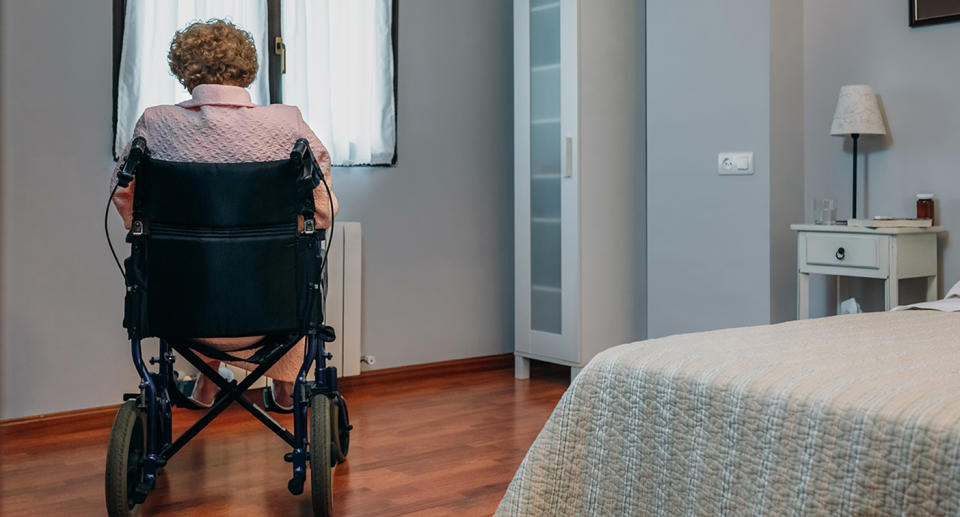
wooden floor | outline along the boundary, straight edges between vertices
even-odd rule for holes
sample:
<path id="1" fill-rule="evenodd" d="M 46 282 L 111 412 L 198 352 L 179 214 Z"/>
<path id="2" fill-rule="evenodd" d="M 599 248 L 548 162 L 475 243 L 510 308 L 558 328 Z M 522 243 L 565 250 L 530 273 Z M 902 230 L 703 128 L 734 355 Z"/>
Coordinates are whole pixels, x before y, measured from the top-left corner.
<path id="1" fill-rule="evenodd" d="M 566 388 L 569 369 L 536 364 L 530 381 L 516 381 L 508 369 L 366 384 L 344 389 L 354 427 L 348 461 L 336 468 L 334 482 L 336 516 L 445 515 L 471 516 L 492 514 L 525 453 Z M 292 470 L 281 458 L 288 449 L 283 442 L 237 406 L 228 410 L 181 451 L 166 467 L 140 513 L 149 516 L 310 516 L 309 479 L 305 495 L 293 496 L 285 489 Z M 7 516 L 51 515 L 104 516 L 103 477 L 106 445 L 112 418 L 102 412 L 65 421 L 51 421 L 5 426 L 0 440 L 0 514 Z M 185 429 L 197 414 L 179 409 L 174 413 L 175 431 Z M 292 430 L 292 420 L 286 415 L 279 421 Z"/>

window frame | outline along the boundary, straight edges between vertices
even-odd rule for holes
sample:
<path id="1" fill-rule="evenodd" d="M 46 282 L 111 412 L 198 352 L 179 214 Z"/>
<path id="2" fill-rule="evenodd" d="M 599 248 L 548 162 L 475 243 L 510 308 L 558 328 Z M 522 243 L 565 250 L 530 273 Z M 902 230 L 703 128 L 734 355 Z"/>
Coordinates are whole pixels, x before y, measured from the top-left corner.
<path id="1" fill-rule="evenodd" d="M 118 112 L 118 97 L 119 79 L 125 23 L 125 16 L 128 0 L 113 0 L 113 66 L 112 89 L 112 138 L 110 142 L 111 155 L 113 152 L 117 132 Z M 268 88 L 270 103 L 282 103 L 282 91 L 281 56 L 275 52 L 273 48 L 269 48 L 265 50 L 268 57 Z M 398 0 L 391 0 L 391 31 L 393 70 L 394 120 L 396 125 L 398 108 Z M 268 15 L 268 28 L 267 33 L 268 45 L 273 44 L 277 37 L 282 35 L 282 21 L 281 14 L 282 0 L 263 0 L 267 3 Z M 379 164 L 363 165 L 363 167 L 393 167 L 397 166 L 399 132 L 398 127 L 395 131 L 395 144 L 390 164 Z M 333 165 L 337 167 L 359 167 L 356 165 Z M 114 162 L 120 158 L 114 155 Z"/>

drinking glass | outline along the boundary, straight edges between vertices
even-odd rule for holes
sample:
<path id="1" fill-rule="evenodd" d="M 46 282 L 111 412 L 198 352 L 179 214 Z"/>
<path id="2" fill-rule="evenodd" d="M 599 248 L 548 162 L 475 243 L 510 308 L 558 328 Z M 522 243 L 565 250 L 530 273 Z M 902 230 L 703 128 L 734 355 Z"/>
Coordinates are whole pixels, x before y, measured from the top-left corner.
<path id="1" fill-rule="evenodd" d="M 815 224 L 822 225 L 831 225 L 835 223 L 836 209 L 836 201 L 832 199 L 819 199 L 814 201 L 814 216 Z"/>

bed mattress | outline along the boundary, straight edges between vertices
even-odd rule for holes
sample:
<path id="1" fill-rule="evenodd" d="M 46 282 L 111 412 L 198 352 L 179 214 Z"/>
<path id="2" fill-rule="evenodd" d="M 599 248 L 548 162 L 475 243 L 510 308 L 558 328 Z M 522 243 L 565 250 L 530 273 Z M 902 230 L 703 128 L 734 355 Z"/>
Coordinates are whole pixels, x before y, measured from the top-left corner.
<path id="1" fill-rule="evenodd" d="M 496 515 L 886 515 L 945 515 L 960 512 L 960 313 L 908 311 L 851 315 L 666 337 L 612 348 L 594 358 L 570 386 L 523 461 L 500 505 Z"/>

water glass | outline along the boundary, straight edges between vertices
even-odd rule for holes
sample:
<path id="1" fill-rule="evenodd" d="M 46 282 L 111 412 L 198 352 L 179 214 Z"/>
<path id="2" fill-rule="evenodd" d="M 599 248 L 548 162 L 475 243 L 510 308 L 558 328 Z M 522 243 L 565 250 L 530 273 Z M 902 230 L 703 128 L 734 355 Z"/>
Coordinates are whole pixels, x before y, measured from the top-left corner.
<path id="1" fill-rule="evenodd" d="M 822 225 L 830 225 L 835 223 L 836 211 L 836 201 L 832 199 L 819 199 L 814 201 L 814 218 L 815 224 Z"/>

